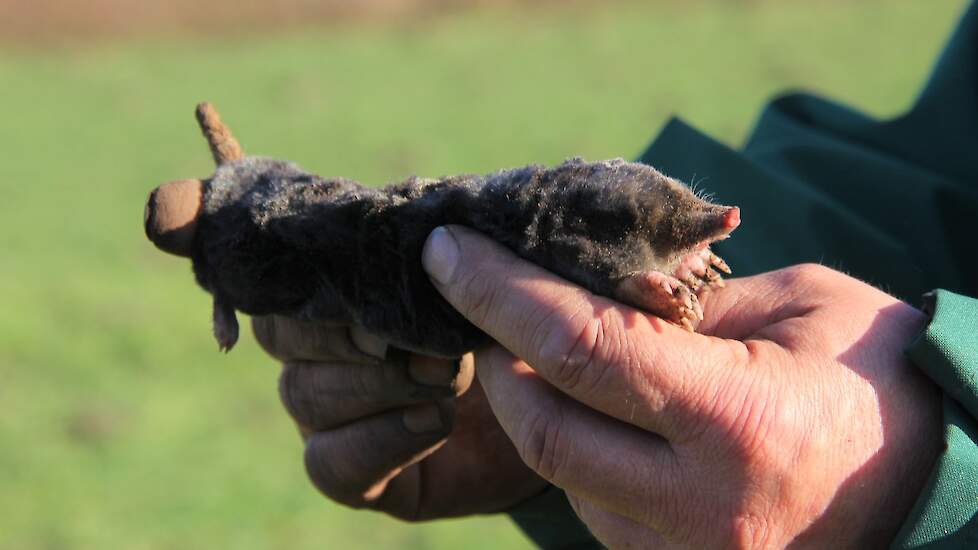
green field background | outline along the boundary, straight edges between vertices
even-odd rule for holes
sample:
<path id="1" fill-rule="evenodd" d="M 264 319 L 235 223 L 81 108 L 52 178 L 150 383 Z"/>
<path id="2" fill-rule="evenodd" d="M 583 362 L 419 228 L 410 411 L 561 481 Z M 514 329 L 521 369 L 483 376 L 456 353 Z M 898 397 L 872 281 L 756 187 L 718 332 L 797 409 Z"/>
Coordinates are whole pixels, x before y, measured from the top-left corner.
<path id="1" fill-rule="evenodd" d="M 191 113 L 198 100 L 213 101 L 250 153 L 293 159 L 309 170 L 380 184 L 412 174 L 435 176 L 459 172 L 482 172 L 534 162 L 553 163 L 577 154 L 590 159 L 636 156 L 672 113 L 736 147 L 767 97 L 788 88 L 821 92 L 883 117 L 906 109 L 965 3 L 961 0 L 772 1 L 596 3 L 567 8 L 496 7 L 414 18 L 405 22 L 364 20 L 249 33 L 156 35 L 45 48 L 8 46 L 0 51 L 0 482 L 0 548 L 528 548 L 529 544 L 504 516 L 409 525 L 376 513 L 351 511 L 325 500 L 306 482 L 299 438 L 277 400 L 277 365 L 261 354 L 247 330 L 232 354 L 219 354 L 210 332 L 210 301 L 193 282 L 188 263 L 160 254 L 143 238 L 143 202 L 150 188 L 166 180 L 208 175 L 213 167 Z"/>

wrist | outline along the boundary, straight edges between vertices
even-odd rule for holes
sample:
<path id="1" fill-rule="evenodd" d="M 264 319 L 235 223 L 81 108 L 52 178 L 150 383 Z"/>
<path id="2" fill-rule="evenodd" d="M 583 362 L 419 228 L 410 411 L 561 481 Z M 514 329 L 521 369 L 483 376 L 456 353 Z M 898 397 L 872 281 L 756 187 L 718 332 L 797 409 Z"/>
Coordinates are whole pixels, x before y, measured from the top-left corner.
<path id="1" fill-rule="evenodd" d="M 859 542 L 859 547 L 886 547 L 893 541 L 922 493 L 943 447 L 942 412 L 942 395 L 939 386 L 921 372 L 902 351 L 927 328 L 930 318 L 926 313 L 900 301 L 893 313 L 897 328 L 892 335 L 892 346 L 901 351 L 897 360 L 897 375 L 892 384 L 876 388 L 880 396 L 881 417 L 886 441 L 878 459 L 881 463 L 879 485 L 882 489 L 868 504 L 864 536 Z M 893 392 L 894 399 L 883 398 L 884 392 Z"/>
<path id="2" fill-rule="evenodd" d="M 854 416 L 851 422 L 865 422 L 864 429 L 878 440 L 868 448 L 858 446 L 858 440 L 870 441 L 872 437 L 851 437 L 839 445 L 835 462 L 845 464 L 849 472 L 835 489 L 829 507 L 819 519 L 794 540 L 793 547 L 885 548 L 894 540 L 926 484 L 942 447 L 941 393 L 939 387 L 920 372 L 902 352 L 906 344 L 926 326 L 927 316 L 901 301 L 879 310 L 872 327 L 860 340 L 875 339 L 877 343 L 866 350 L 874 355 L 875 372 L 855 371 L 868 382 L 862 399 L 865 415 Z M 843 354 L 839 359 L 844 363 L 851 361 Z M 858 392 L 859 384 L 850 389 Z"/>

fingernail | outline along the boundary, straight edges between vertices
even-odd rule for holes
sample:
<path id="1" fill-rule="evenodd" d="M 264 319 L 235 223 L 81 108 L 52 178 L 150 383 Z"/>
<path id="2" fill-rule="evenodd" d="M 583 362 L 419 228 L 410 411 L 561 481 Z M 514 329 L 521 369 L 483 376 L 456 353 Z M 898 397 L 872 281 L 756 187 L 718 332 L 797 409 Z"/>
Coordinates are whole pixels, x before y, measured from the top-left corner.
<path id="1" fill-rule="evenodd" d="M 459 249 L 458 244 L 451 232 L 444 227 L 437 227 L 429 236 L 424 248 L 422 260 L 423 266 L 429 275 L 439 283 L 444 285 L 450 282 L 459 257 Z"/>
<path id="2" fill-rule="evenodd" d="M 361 352 L 379 359 L 385 359 L 388 346 L 384 340 L 369 333 L 364 329 L 358 325 L 354 325 L 349 330 L 350 339 L 353 343 Z"/>
<path id="3" fill-rule="evenodd" d="M 408 369 L 409 375 L 417 384 L 450 388 L 458 375 L 460 365 L 459 360 L 452 360 L 440 359 L 416 354 L 412 354 L 408 361 Z"/>
<path id="4" fill-rule="evenodd" d="M 422 434 L 442 431 L 444 425 L 439 408 L 434 404 L 428 404 L 406 409 L 402 417 L 405 428 L 410 432 L 416 434 Z"/>

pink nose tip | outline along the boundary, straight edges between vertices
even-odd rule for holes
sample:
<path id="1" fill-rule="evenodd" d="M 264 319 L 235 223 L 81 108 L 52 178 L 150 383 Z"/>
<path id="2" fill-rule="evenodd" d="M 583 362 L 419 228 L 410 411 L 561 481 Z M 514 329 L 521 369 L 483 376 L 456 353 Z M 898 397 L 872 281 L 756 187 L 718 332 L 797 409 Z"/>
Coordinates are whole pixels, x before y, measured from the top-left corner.
<path id="1" fill-rule="evenodd" d="M 731 231 L 740 225 L 741 220 L 740 215 L 740 209 L 737 207 L 731 207 L 726 213 L 724 219 L 724 224 L 727 229 Z"/>

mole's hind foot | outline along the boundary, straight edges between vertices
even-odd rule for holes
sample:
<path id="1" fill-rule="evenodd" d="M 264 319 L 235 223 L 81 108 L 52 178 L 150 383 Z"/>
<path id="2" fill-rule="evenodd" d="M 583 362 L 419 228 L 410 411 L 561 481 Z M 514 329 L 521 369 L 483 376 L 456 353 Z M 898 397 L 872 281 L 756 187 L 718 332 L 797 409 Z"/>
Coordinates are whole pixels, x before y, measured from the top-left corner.
<path id="1" fill-rule="evenodd" d="M 658 271 L 634 273 L 621 281 L 615 291 L 615 299 L 642 309 L 693 332 L 698 324 L 703 318 L 703 312 L 695 291 L 677 278 Z"/>
<path id="2" fill-rule="evenodd" d="M 225 303 L 215 299 L 213 306 L 213 328 L 215 339 L 217 340 L 220 350 L 226 353 L 234 346 L 238 339 L 239 333 L 239 327 L 234 308 Z"/>

